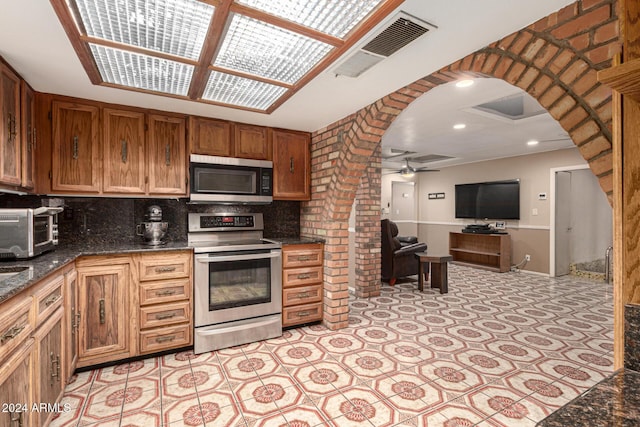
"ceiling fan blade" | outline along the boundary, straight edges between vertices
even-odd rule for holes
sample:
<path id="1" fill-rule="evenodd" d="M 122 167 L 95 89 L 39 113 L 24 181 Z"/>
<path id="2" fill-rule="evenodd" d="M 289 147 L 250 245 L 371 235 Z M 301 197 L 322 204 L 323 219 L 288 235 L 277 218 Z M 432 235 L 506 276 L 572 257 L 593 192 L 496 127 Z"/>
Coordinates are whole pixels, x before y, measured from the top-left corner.
<path id="1" fill-rule="evenodd" d="M 432 169 L 425 169 L 419 168 L 415 170 L 416 173 L 429 172 L 440 172 L 440 170 Z"/>

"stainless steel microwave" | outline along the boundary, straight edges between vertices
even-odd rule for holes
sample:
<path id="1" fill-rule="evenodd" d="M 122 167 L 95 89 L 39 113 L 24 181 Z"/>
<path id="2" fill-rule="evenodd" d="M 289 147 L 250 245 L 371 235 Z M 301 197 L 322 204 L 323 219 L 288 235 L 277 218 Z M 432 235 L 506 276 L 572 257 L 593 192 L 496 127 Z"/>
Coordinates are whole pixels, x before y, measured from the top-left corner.
<path id="1" fill-rule="evenodd" d="M 62 211 L 62 207 L 40 207 L 35 209 L 29 208 L 16 208 L 0 209 L 0 258 L 31 258 L 49 250 L 54 249 L 58 242 L 57 214 Z"/>
<path id="2" fill-rule="evenodd" d="M 273 163 L 270 161 L 232 158 L 192 154 L 190 158 L 190 202 L 229 204 L 264 204 L 271 203 L 273 199 Z"/>

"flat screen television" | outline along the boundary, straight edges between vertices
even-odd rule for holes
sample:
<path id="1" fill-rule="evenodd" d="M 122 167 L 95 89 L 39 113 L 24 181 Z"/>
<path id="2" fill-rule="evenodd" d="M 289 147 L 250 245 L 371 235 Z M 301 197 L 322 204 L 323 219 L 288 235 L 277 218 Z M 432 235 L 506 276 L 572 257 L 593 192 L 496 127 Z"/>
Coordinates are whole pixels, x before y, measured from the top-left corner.
<path id="1" fill-rule="evenodd" d="M 519 179 L 478 183 L 460 184 L 455 185 L 455 218 L 482 219 L 498 219 L 503 220 L 516 219 L 520 219 L 520 183 Z"/>

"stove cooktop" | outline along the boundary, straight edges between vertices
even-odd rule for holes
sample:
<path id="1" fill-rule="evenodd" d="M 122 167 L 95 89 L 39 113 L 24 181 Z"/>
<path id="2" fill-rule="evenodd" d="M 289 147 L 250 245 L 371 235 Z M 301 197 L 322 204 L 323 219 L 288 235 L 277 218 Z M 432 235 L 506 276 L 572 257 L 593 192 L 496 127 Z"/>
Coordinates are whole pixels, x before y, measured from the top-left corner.
<path id="1" fill-rule="evenodd" d="M 224 252 L 229 251 L 243 251 L 281 248 L 281 243 L 267 239 L 247 239 L 245 240 L 215 241 L 205 241 L 191 242 L 190 244 L 194 249 L 194 253 Z"/>

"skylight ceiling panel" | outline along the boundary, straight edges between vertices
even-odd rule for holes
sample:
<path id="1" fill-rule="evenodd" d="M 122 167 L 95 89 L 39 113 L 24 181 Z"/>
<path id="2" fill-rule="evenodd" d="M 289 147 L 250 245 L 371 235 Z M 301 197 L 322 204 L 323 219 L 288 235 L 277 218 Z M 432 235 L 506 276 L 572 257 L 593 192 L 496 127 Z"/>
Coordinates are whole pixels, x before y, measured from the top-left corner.
<path id="1" fill-rule="evenodd" d="M 333 47 L 327 44 L 276 26 L 238 14 L 234 14 L 219 53 L 215 59 L 213 65 L 254 75 L 289 84 L 295 83 L 324 58 L 330 52 Z"/>
<path id="2" fill-rule="evenodd" d="M 94 44 L 89 44 L 102 78 L 106 82 L 118 85 L 168 94 L 187 96 L 193 72 L 194 67 L 190 65 L 155 57 L 135 53 Z"/>
<path id="3" fill-rule="evenodd" d="M 240 4 L 245 5 L 333 36 L 343 38 L 372 11 L 384 0 L 317 0 L 313 1 L 305 0 L 236 0 Z"/>
<path id="4" fill-rule="evenodd" d="M 211 5 L 194 0 L 117 0 L 113 1 L 97 0 L 68 0 L 76 3 L 80 18 L 88 36 L 148 49 L 193 60 L 198 59 L 207 34 L 209 24 L 215 8 Z"/>
<path id="5" fill-rule="evenodd" d="M 212 71 L 202 99 L 226 104 L 233 105 L 265 111 L 279 98 L 285 93 L 287 89 L 283 87 L 241 77 L 219 72 Z"/>

